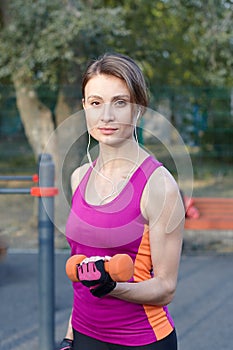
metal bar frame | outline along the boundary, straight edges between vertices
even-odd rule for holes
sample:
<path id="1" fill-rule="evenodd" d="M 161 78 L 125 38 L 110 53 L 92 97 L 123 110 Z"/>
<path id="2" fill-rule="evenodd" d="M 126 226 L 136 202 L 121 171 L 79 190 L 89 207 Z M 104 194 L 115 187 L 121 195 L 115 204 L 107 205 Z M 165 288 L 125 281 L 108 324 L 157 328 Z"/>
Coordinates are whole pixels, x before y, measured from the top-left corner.
<path id="1" fill-rule="evenodd" d="M 38 257 L 39 262 L 38 277 L 39 301 L 39 350 L 54 350 L 55 338 L 55 287 L 54 278 L 55 274 L 54 263 L 54 196 L 58 193 L 54 187 L 55 169 L 51 154 L 43 154 L 40 156 L 38 165 L 39 171 L 39 188 L 46 190 L 46 188 L 53 188 L 53 194 L 45 191 L 38 198 L 38 242 L 39 246 Z M 0 188 L 0 194 L 28 194 L 33 195 L 31 188 Z M 35 175 L 31 176 L 14 176 L 8 175 L 6 176 L 0 176 L 0 181 L 35 181 Z"/>

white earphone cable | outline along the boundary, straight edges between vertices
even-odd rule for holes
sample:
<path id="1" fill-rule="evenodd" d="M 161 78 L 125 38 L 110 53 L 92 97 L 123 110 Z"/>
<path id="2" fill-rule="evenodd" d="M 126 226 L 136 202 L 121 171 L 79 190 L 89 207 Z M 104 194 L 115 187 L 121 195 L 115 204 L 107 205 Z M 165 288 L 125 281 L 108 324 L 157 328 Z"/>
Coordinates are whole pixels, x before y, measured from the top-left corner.
<path id="1" fill-rule="evenodd" d="M 92 169 L 100 176 L 109 182 L 112 186 L 112 190 L 110 194 L 105 197 L 101 200 L 100 205 L 109 198 L 118 193 L 119 191 L 114 184 L 114 182 L 110 179 L 101 173 L 93 166 L 93 162 L 91 158 L 90 152 L 90 148 L 91 138 L 89 131 L 88 133 L 88 142 L 86 154 L 87 154 L 88 161 Z M 139 145 L 137 133 L 137 126 L 135 123 L 134 130 L 134 134 L 137 145 L 137 156 L 135 164 L 131 170 L 130 170 L 123 183 L 123 187 L 125 183 L 126 184 L 129 179 L 131 175 L 136 169 L 138 167 L 139 155 Z M 137 120 L 140 114 L 140 109 L 139 111 L 136 118 L 136 120 Z"/>

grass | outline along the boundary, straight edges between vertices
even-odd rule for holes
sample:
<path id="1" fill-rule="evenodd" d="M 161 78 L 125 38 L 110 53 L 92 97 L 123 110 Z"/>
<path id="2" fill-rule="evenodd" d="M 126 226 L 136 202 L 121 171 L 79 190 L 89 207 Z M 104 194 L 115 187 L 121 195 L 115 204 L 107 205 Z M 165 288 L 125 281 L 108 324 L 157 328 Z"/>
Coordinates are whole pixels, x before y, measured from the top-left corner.
<path id="1" fill-rule="evenodd" d="M 0 141 L 0 171 L 1 175 L 12 175 L 16 174 L 19 175 L 23 175 L 32 174 L 36 172 L 37 164 L 36 166 L 35 158 L 33 152 L 26 139 L 22 137 L 6 138 L 2 138 Z"/>

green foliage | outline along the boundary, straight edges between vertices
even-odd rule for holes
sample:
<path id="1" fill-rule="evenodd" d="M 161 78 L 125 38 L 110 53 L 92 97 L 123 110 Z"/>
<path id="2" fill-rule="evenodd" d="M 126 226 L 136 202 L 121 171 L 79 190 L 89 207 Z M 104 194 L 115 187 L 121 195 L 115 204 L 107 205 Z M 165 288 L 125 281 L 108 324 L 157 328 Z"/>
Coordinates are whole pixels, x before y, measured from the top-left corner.
<path id="1" fill-rule="evenodd" d="M 185 34 L 185 41 L 192 44 L 192 49 L 190 58 L 192 65 L 195 69 L 193 72 L 192 77 L 193 81 L 199 84 L 205 84 L 219 86 L 227 85 L 229 86 L 233 84 L 233 74 L 232 70 L 233 62 L 233 28 L 232 24 L 233 20 L 233 5 L 232 1 L 212 0 L 206 1 L 191 1 L 185 12 L 185 17 L 190 19 L 190 24 Z M 194 78 L 194 74 L 196 75 L 196 79 Z"/>
<path id="2" fill-rule="evenodd" d="M 42 96 L 42 91 L 48 98 L 48 91 L 55 90 L 48 105 L 55 104 L 57 90 L 62 84 L 80 83 L 81 72 L 89 59 L 95 58 L 106 51 L 116 51 L 128 54 L 138 61 L 146 76 L 154 103 L 164 87 L 170 87 L 163 92 L 170 101 L 172 109 L 182 120 L 181 131 L 193 124 L 193 105 L 198 104 L 200 110 L 208 116 L 208 124 L 202 138 L 203 149 L 219 150 L 219 145 L 229 142 L 230 155 L 232 155 L 232 135 L 229 131 L 226 138 L 223 130 L 232 130 L 231 90 L 233 85 L 233 0 L 126 0 L 14 0 L 0 3 L 0 79 L 2 84 L 20 74 L 21 80 L 33 82 Z M 223 103 L 218 101 L 214 95 L 210 101 L 209 92 L 212 88 L 228 87 Z M 180 123 L 176 121 L 178 128 Z"/>
<path id="3" fill-rule="evenodd" d="M 221 0 L 209 0 L 205 1 L 195 0 L 129 0 L 125 1 L 101 0 L 36 0 L 16 0 L 8 4 L 9 21 L 0 32 L 0 79 L 21 72 L 25 76 L 33 77 L 35 81 L 55 85 L 63 80 L 68 81 L 72 80 L 76 71 L 83 67 L 88 58 L 97 56 L 107 50 L 118 51 L 129 54 L 139 61 L 151 85 L 156 84 L 174 85 L 217 86 L 222 85 L 229 86 L 233 85 L 233 75 L 232 71 L 233 61 L 233 1 Z"/>
<path id="4" fill-rule="evenodd" d="M 133 54 L 139 61 L 143 63 L 150 82 L 166 85 L 183 85 L 206 86 L 233 85 L 233 73 L 232 69 L 233 63 L 233 1 L 213 0 L 202 1 L 198 0 L 160 0 L 156 1 L 144 0 L 128 0 L 124 5 L 127 16 L 127 25 L 131 32 L 132 39 L 126 38 L 125 46 L 128 52 Z"/>
<path id="5" fill-rule="evenodd" d="M 79 70 L 82 65 L 86 63 L 87 59 L 94 55 L 98 55 L 112 47 L 116 40 L 121 40 L 127 33 L 120 7 L 106 9 L 102 8 L 90 8 L 88 2 L 81 1 L 39 0 L 16 0 L 9 5 L 8 11 L 10 14 L 10 23 L 4 27 L 0 33 L 0 78 L 17 74 L 22 74 L 25 80 L 29 77 L 34 80 L 35 84 L 47 83 L 51 86 L 55 86 L 62 82 L 71 82 L 74 78 L 74 71 Z"/>

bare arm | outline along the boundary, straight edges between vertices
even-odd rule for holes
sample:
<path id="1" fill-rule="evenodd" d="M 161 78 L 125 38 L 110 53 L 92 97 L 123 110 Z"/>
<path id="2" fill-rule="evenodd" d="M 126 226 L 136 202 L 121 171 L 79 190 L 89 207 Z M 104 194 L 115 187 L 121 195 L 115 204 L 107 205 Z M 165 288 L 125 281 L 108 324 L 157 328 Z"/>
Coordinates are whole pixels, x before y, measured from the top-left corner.
<path id="1" fill-rule="evenodd" d="M 71 314 L 69 318 L 68 324 L 65 336 L 65 338 L 72 340 L 73 340 L 73 330 L 71 322 L 72 315 L 72 311 Z"/>
<path id="2" fill-rule="evenodd" d="M 85 164 L 75 169 L 71 176 L 71 187 L 72 193 L 73 195 L 75 191 L 81 181 L 87 170 L 89 166 L 89 164 Z"/>
<path id="3" fill-rule="evenodd" d="M 173 299 L 176 288 L 179 265 L 182 243 L 182 235 L 184 223 L 184 208 L 177 184 L 169 173 L 164 168 L 160 168 L 155 171 L 145 189 L 142 199 L 142 209 L 143 215 L 149 220 L 150 241 L 151 255 L 155 276 L 148 280 L 136 283 L 118 283 L 116 287 L 110 294 L 115 297 L 131 302 L 143 304 L 160 305 L 166 305 Z"/>
<path id="4" fill-rule="evenodd" d="M 80 167 L 75 170 L 74 171 L 71 176 L 71 187 L 72 193 L 73 195 L 75 191 L 86 171 L 88 167 L 86 164 L 81 167 Z M 73 340 L 73 330 L 71 322 L 72 316 L 72 310 L 71 312 L 66 331 L 65 338 L 72 340 Z"/>

